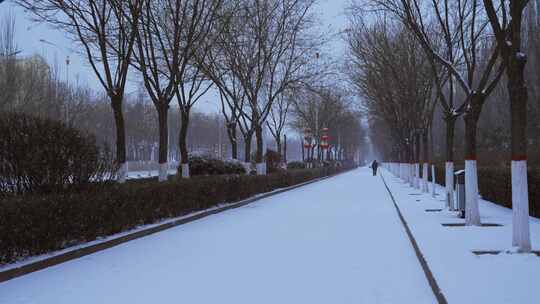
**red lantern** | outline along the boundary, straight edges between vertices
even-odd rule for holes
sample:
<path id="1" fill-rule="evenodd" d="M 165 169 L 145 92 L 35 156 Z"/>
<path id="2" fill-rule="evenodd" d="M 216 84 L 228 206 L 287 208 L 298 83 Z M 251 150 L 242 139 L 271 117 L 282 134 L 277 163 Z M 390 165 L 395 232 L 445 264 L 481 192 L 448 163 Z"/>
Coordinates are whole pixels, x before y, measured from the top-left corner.
<path id="1" fill-rule="evenodd" d="M 309 149 L 312 147 L 312 143 L 311 145 L 312 139 L 312 132 L 311 128 L 305 128 L 304 131 L 304 148 Z"/>
<path id="2" fill-rule="evenodd" d="M 320 146 L 323 150 L 328 149 L 329 145 L 329 138 L 328 133 L 329 129 L 325 127 L 323 128 L 322 129 L 321 142 L 319 146 Z"/>

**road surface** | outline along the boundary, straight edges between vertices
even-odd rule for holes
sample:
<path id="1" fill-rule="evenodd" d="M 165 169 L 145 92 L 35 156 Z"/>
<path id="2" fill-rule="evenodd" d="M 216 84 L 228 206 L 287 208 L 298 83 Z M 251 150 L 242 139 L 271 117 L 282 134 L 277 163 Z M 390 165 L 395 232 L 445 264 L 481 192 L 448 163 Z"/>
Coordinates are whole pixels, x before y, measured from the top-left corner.
<path id="1" fill-rule="evenodd" d="M 55 303 L 116 303 L 232 303 L 236 304 L 285 303 L 437 303 L 389 196 L 380 178 L 371 176 L 371 169 L 362 168 L 319 182 L 267 198 L 238 209 L 231 210 L 174 228 L 0 284 L 0 303 Z"/>

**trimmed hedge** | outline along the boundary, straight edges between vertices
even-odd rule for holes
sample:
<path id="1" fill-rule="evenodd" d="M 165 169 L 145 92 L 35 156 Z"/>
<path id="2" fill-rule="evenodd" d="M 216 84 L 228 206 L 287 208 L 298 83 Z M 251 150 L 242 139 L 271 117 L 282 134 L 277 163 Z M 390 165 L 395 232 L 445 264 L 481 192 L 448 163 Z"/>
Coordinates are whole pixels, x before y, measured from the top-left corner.
<path id="1" fill-rule="evenodd" d="M 320 168 L 309 170 L 299 170 L 262 176 L 237 175 L 227 176 L 199 177 L 159 183 L 148 181 L 133 183 L 104 185 L 83 193 L 66 193 L 43 196 L 18 196 L 6 198 L 0 201 L 0 264 L 10 263 L 27 257 L 46 253 L 131 229 L 141 225 L 154 223 L 163 219 L 181 216 L 195 211 L 209 208 L 219 204 L 235 202 L 262 193 L 308 181 L 317 178 L 337 173 L 339 169 L 329 168 Z"/>
<path id="2" fill-rule="evenodd" d="M 478 167 L 478 181 L 479 191 L 483 199 L 487 200 L 508 208 L 512 208 L 511 177 L 511 169 L 507 167 Z M 540 218 L 540 169 L 536 168 L 528 168 L 529 208 L 530 215 L 536 217 Z M 436 168 L 436 180 L 438 184 L 445 185 L 445 170 L 444 166 L 438 165 Z M 464 165 L 455 165 L 455 171 L 464 169 Z"/>

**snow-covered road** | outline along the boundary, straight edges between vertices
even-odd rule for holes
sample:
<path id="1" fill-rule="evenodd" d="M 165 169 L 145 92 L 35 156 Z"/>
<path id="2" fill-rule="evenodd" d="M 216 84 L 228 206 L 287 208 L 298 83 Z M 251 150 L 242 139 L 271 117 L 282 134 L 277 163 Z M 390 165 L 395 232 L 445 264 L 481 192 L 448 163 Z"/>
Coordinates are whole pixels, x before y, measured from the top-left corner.
<path id="1" fill-rule="evenodd" d="M 236 304 L 285 303 L 437 303 L 380 177 L 372 177 L 370 171 L 364 168 L 258 201 L 242 208 L 231 210 L 180 226 L 94 254 L 62 264 L 0 284 L 0 303 L 12 304 L 21 303 L 80 303 L 232 303 Z"/>

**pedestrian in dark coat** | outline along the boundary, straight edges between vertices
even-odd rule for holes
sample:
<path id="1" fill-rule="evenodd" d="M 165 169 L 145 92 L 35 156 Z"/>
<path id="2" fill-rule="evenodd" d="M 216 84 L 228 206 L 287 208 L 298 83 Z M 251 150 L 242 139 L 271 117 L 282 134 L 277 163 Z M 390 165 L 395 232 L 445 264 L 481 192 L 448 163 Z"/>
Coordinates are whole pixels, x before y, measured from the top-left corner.
<path id="1" fill-rule="evenodd" d="M 375 160 L 374 160 L 371 165 L 370 167 L 372 168 L 373 172 L 373 176 L 376 176 L 378 166 L 378 162 Z"/>

